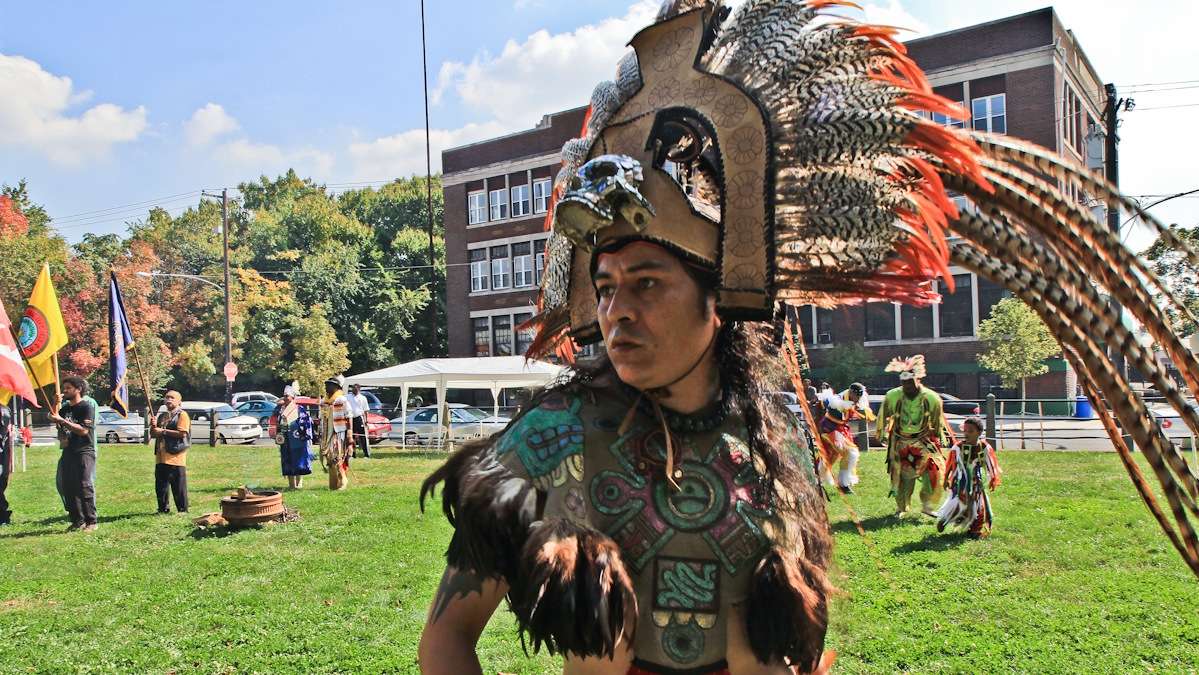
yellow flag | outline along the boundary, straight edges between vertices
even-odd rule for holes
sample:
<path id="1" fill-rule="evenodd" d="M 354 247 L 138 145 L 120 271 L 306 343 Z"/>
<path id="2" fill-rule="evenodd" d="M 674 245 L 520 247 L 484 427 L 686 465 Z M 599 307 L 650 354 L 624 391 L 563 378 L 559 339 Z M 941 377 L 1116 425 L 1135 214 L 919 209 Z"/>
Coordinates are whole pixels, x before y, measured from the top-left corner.
<path id="1" fill-rule="evenodd" d="M 19 328 L 19 345 L 37 379 L 42 386 L 55 382 L 54 372 L 50 358 L 67 344 L 68 339 L 60 308 L 51 278 L 48 264 L 45 264 L 39 274 Z"/>

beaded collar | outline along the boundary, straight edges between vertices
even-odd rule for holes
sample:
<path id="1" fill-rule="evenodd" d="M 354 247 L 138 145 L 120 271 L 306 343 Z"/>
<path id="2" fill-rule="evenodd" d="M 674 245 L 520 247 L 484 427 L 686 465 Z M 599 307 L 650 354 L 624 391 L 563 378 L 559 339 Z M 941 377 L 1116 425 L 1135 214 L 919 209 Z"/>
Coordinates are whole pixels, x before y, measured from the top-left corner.
<path id="1" fill-rule="evenodd" d="M 671 431 L 677 433 L 702 433 L 714 430 L 722 425 L 732 411 L 733 397 L 728 385 L 722 387 L 718 399 L 696 412 L 685 414 L 662 407 L 662 413 Z M 643 396 L 641 391 L 621 381 L 621 387 L 630 399 L 638 401 L 638 410 L 653 419 L 655 414 L 648 397 Z"/>

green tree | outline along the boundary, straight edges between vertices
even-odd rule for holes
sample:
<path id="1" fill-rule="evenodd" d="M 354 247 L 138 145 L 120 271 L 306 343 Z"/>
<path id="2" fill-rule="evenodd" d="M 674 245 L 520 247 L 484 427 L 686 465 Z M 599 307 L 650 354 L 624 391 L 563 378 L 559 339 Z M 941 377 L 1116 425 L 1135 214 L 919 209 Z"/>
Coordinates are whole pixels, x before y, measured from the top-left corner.
<path id="1" fill-rule="evenodd" d="M 290 358 L 285 364 L 286 379 L 298 381 L 303 392 L 323 392 L 323 383 L 328 377 L 343 373 L 350 365 L 347 346 L 338 340 L 336 333 L 327 318 L 323 306 L 315 305 L 309 314 L 298 321 L 294 328 Z"/>
<path id="2" fill-rule="evenodd" d="M 176 362 L 181 376 L 187 383 L 195 387 L 207 387 L 211 382 L 212 376 L 216 374 L 216 367 L 211 357 L 211 349 L 205 344 L 201 342 L 192 342 L 182 347 L 176 351 Z"/>
<path id="3" fill-rule="evenodd" d="M 1149 267 L 1194 316 L 1199 316 L 1199 270 L 1189 262 L 1183 253 L 1160 238 L 1142 254 Z M 1165 310 L 1175 332 L 1184 336 L 1194 334 L 1199 328 L 1187 319 L 1173 305 L 1162 302 L 1163 298 L 1158 297 L 1158 302 Z M 1199 249 L 1199 228 L 1174 228 L 1174 233 L 1194 249 Z"/>
<path id="4" fill-rule="evenodd" d="M 28 225 L 24 232 L 10 231 L 0 235 L 0 296 L 11 319 L 17 320 L 24 310 L 35 281 L 44 263 L 49 263 L 56 285 L 64 275 L 70 253 L 66 241 L 50 227 L 50 220 L 43 208 L 31 201 L 25 181 L 21 180 L 16 187 L 0 186 L 0 194 L 11 199 L 11 204 L 22 214 Z"/>
<path id="5" fill-rule="evenodd" d="M 1060 353 L 1060 347 L 1047 327 L 1029 306 L 1017 298 L 1004 298 L 992 308 L 991 316 L 979 324 L 979 336 L 986 349 L 977 357 L 980 365 L 998 374 L 1004 386 L 1009 388 L 1019 386 L 1021 398 L 1026 398 L 1025 386 L 1027 378 L 1049 372 L 1045 360 Z"/>
<path id="6" fill-rule="evenodd" d="M 845 343 L 836 346 L 829 350 L 827 357 L 829 365 L 826 369 L 829 382 L 838 390 L 842 389 L 854 382 L 860 382 L 872 374 L 875 368 L 875 363 L 868 352 L 861 344 L 853 343 Z"/>

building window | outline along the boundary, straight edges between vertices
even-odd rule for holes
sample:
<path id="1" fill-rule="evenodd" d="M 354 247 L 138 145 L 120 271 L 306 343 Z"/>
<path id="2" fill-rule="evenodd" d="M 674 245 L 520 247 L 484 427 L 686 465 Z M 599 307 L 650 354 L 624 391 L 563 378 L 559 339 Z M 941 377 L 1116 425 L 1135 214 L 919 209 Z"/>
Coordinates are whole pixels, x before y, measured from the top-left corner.
<path id="1" fill-rule="evenodd" d="M 979 319 L 980 323 L 990 318 L 992 308 L 1001 300 L 1011 296 L 1011 292 L 1005 288 L 995 284 L 984 278 L 979 277 L 978 282 L 978 297 Z"/>
<path id="2" fill-rule="evenodd" d="M 955 289 L 952 294 L 943 294 L 942 301 L 939 306 L 939 321 L 940 337 L 965 337 L 974 335 L 973 298 L 972 275 L 968 273 L 954 275 Z"/>
<path id="3" fill-rule="evenodd" d="M 494 316 L 492 319 L 492 326 L 494 350 L 494 355 L 499 356 L 512 356 L 512 320 L 510 316 Z"/>
<path id="4" fill-rule="evenodd" d="M 510 191 L 511 193 L 511 212 L 513 217 L 517 217 L 529 215 L 530 211 L 529 185 L 525 185 L 513 186 Z"/>
<path id="5" fill-rule="evenodd" d="M 987 131 L 1006 135 L 1006 94 L 997 94 L 990 96 L 982 97 L 973 99 L 972 104 L 973 126 L 974 130 Z"/>
<path id="6" fill-rule="evenodd" d="M 501 220 L 508 217 L 508 191 L 504 189 L 490 191 L 490 220 Z"/>
<path id="7" fill-rule="evenodd" d="M 501 290 L 509 288 L 511 272 L 511 261 L 508 255 L 508 245 L 503 245 L 490 248 L 491 256 L 491 278 L 493 290 Z"/>
<path id="8" fill-rule="evenodd" d="M 531 242 L 514 243 L 512 247 L 513 257 L 513 285 L 517 288 L 532 286 L 534 282 L 534 274 Z"/>
<path id="9" fill-rule="evenodd" d="M 817 307 L 813 305 L 804 305 L 799 308 L 797 318 L 804 342 L 809 345 L 833 344 L 831 330 L 833 311 Z"/>
<path id="10" fill-rule="evenodd" d="M 533 329 L 522 329 L 519 327 L 532 318 L 532 313 L 522 313 L 514 315 L 513 319 L 516 330 L 516 355 L 525 355 L 532 343 L 536 333 Z"/>
<path id="11" fill-rule="evenodd" d="M 540 284 L 545 265 L 545 257 L 546 239 L 540 239 L 533 242 L 535 263 L 535 283 Z"/>
<path id="12" fill-rule="evenodd" d="M 935 112 L 921 112 L 921 117 L 928 117 L 936 124 L 949 128 L 965 128 L 965 121 L 951 117 L 943 113 Z M 963 102 L 955 102 L 960 106 L 965 107 Z"/>
<path id="13" fill-rule="evenodd" d="M 472 319 L 472 326 L 474 335 L 475 349 L 475 356 L 484 357 L 491 355 L 490 348 L 490 330 L 489 319 L 486 317 Z"/>
<path id="14" fill-rule="evenodd" d="M 478 224 L 487 221 L 487 215 L 486 194 L 482 191 L 477 192 L 473 192 L 468 195 L 468 224 Z"/>
<path id="15" fill-rule="evenodd" d="M 866 302 L 865 306 L 865 340 L 869 342 L 895 340 L 895 306 L 888 302 Z"/>
<path id="16" fill-rule="evenodd" d="M 542 213 L 546 212 L 551 198 L 552 188 L 552 181 L 548 179 L 537 180 L 533 184 L 533 205 L 534 213 Z"/>
<path id="17" fill-rule="evenodd" d="M 489 289 L 489 272 L 487 258 L 487 250 L 483 248 L 473 249 L 468 252 L 470 265 L 471 281 L 471 292 L 485 291 Z"/>
<path id="18" fill-rule="evenodd" d="M 901 338 L 906 340 L 913 339 L 925 339 L 933 337 L 933 310 L 931 306 L 920 308 L 907 305 L 900 305 L 900 312 L 901 323 L 900 332 Z"/>

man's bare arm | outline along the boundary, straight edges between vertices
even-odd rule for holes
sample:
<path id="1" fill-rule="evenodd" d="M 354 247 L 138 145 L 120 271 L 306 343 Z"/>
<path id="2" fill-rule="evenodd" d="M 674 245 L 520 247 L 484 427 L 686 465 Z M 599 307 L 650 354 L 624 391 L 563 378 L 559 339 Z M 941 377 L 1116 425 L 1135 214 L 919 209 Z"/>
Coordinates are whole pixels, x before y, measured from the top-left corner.
<path id="1" fill-rule="evenodd" d="M 482 577 L 448 565 L 432 602 L 418 650 L 418 657 L 422 673 L 431 674 L 482 673 L 476 653 L 477 642 L 488 621 L 508 591 L 507 584 L 499 579 Z"/>

